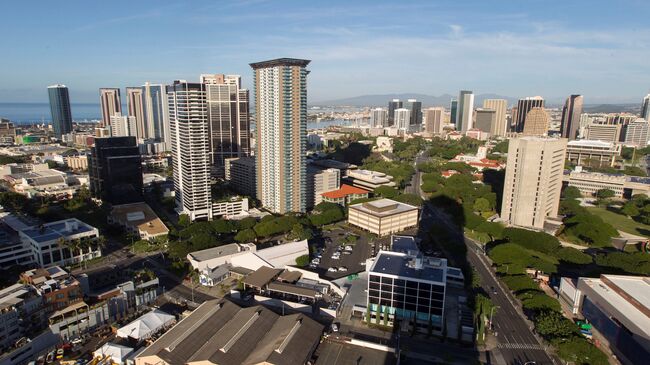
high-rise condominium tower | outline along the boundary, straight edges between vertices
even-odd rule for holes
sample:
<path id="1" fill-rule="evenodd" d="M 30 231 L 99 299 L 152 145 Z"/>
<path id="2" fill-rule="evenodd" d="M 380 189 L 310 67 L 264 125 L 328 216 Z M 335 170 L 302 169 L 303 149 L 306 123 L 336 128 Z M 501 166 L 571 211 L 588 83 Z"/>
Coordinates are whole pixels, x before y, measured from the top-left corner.
<path id="1" fill-rule="evenodd" d="M 492 109 L 480 108 L 476 108 L 475 115 L 474 128 L 480 130 L 484 132 L 490 133 L 490 135 L 493 135 L 493 130 L 495 129 L 496 119 L 496 111 Z"/>
<path id="2" fill-rule="evenodd" d="M 403 104 L 401 103 L 403 102 L 398 99 L 394 99 L 388 103 L 388 125 L 393 127 L 394 123 L 394 115 L 395 109 L 397 109 L 402 108 Z"/>
<path id="3" fill-rule="evenodd" d="M 241 88 L 241 77 L 237 75 L 207 74 L 201 76 L 201 83 L 205 84 L 208 119 L 210 134 L 210 158 L 212 176 L 224 178 L 224 159 L 229 158 L 245 157 L 250 155 L 249 91 Z"/>
<path id="4" fill-rule="evenodd" d="M 572 140 L 576 139 L 579 129 L 580 120 L 583 108 L 583 95 L 571 95 L 566 100 L 562 112 L 561 127 L 560 131 L 562 137 Z"/>
<path id="5" fill-rule="evenodd" d="M 490 132 L 492 136 L 505 136 L 507 131 L 507 117 L 506 113 L 507 107 L 507 100 L 503 99 L 485 99 L 483 102 L 483 108 L 487 109 L 491 109 L 495 111 L 495 119 L 492 132 Z"/>
<path id="6" fill-rule="evenodd" d="M 642 104 L 641 113 L 640 117 L 648 121 L 650 121 L 650 94 L 649 94 L 644 97 Z"/>
<path id="7" fill-rule="evenodd" d="M 465 90 L 461 90 L 459 94 L 458 103 L 458 108 L 456 116 L 456 130 L 463 132 L 473 128 L 473 113 L 474 95 L 472 91 Z"/>
<path id="8" fill-rule="evenodd" d="M 167 86 L 169 116 L 173 173 L 176 205 L 176 210 L 189 216 L 191 220 L 200 219 L 212 219 L 210 180 L 210 147 L 208 118 L 205 85 L 201 83 L 189 83 L 185 81 L 175 81 L 173 85 Z"/>
<path id="9" fill-rule="evenodd" d="M 456 130 L 458 130 L 458 126 L 456 124 L 457 118 L 458 100 L 456 99 L 451 99 L 450 104 L 450 123 L 452 123 L 456 126 Z"/>
<path id="10" fill-rule="evenodd" d="M 441 134 L 443 129 L 444 108 L 440 107 L 432 107 L 434 108 L 429 108 L 425 110 L 425 132 L 433 134 Z"/>
<path id="11" fill-rule="evenodd" d="M 152 138 L 159 142 L 163 142 L 167 151 L 171 150 L 171 143 L 167 97 L 164 85 L 158 84 L 151 84 L 146 82 L 142 89 L 144 112 L 144 117 L 146 128 L 148 132 L 148 138 Z"/>
<path id="12" fill-rule="evenodd" d="M 535 107 L 530 110 L 527 114 L 524 125 L 523 134 L 530 136 L 542 136 L 547 134 L 550 120 L 549 116 L 545 109 L 540 107 Z"/>
<path id="13" fill-rule="evenodd" d="M 145 119 L 143 92 L 142 87 L 126 87 L 127 101 L 127 112 L 128 117 L 133 118 L 135 122 L 135 135 L 137 139 L 144 139 L 150 138 L 149 133 L 148 126 Z"/>
<path id="14" fill-rule="evenodd" d="M 536 107 L 544 108 L 545 104 L 544 99 L 540 96 L 536 96 L 534 97 L 528 97 L 519 100 L 517 106 L 516 111 L 513 115 L 514 132 L 523 133 L 525 120 L 527 115 L 530 110 Z"/>
<path id="15" fill-rule="evenodd" d="M 408 99 L 408 100 L 403 107 L 410 110 L 410 116 L 409 127 L 411 131 L 418 131 L 421 129 L 422 121 L 422 103 L 414 99 Z"/>
<path id="16" fill-rule="evenodd" d="M 371 127 L 378 128 L 384 127 L 388 126 L 388 113 L 386 109 L 382 108 L 375 108 L 371 110 L 371 118 L 370 123 Z"/>
<path id="17" fill-rule="evenodd" d="M 411 131 L 412 125 L 410 124 L 411 118 L 411 110 L 406 108 L 397 108 L 394 113 L 394 127 L 395 127 L 401 130 L 407 131 Z"/>
<path id="18" fill-rule="evenodd" d="M 110 125 L 110 118 L 117 113 L 121 114 L 122 110 L 120 92 L 120 88 L 99 88 L 100 98 L 100 104 L 101 108 L 102 116 L 101 126 L 106 126 Z"/>
<path id="19" fill-rule="evenodd" d="M 509 140 L 506 174 L 505 178 L 502 203 L 501 217 L 510 224 L 524 227 L 543 228 L 546 217 L 556 217 L 558 212 L 565 156 L 567 145 L 567 139 L 557 139 L 538 137 L 520 137 Z"/>
<path id="20" fill-rule="evenodd" d="M 295 212 L 304 212 L 306 208 L 306 165 L 305 156 L 307 140 L 306 134 L 307 118 L 307 77 L 309 60 L 283 58 L 250 64 L 254 71 L 257 149 L 256 154 L 257 180 L 257 197 L 265 207 L 276 213 Z"/>
<path id="21" fill-rule="evenodd" d="M 54 135 L 59 139 L 65 134 L 72 132 L 72 120 L 69 95 L 68 89 L 65 85 L 57 84 L 48 87 L 48 92 Z"/>

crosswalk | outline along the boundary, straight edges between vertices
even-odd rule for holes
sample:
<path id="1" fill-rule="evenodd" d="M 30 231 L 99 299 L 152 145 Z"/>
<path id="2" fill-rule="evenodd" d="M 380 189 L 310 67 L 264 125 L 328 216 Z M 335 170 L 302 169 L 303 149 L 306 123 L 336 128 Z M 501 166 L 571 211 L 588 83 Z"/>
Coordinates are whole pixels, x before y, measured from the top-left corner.
<path id="1" fill-rule="evenodd" d="M 496 347 L 504 349 L 515 349 L 536 350 L 545 350 L 544 347 L 543 347 L 538 344 L 531 344 L 509 343 L 501 343 Z"/>

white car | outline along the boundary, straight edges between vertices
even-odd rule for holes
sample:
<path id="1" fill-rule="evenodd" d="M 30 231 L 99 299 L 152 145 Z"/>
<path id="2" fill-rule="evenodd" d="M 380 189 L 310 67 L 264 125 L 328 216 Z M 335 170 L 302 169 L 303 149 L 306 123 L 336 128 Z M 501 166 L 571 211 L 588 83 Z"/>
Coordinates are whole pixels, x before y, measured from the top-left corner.
<path id="1" fill-rule="evenodd" d="M 347 268 L 343 266 L 341 267 L 339 267 L 338 270 L 339 272 L 346 271 L 347 271 Z"/>
<path id="2" fill-rule="evenodd" d="M 332 255 L 331 258 L 336 260 L 340 258 L 340 254 L 335 253 L 335 254 Z"/>
<path id="3" fill-rule="evenodd" d="M 346 250 L 344 251 L 352 251 L 353 249 L 354 248 L 350 245 L 346 245 L 344 249 Z"/>
<path id="4" fill-rule="evenodd" d="M 311 262 L 312 264 L 316 264 L 316 265 L 320 264 L 320 259 L 318 258 L 314 258 Z"/>
<path id="5" fill-rule="evenodd" d="M 330 267 L 328 270 L 328 272 L 336 272 L 339 270 L 335 267 Z"/>

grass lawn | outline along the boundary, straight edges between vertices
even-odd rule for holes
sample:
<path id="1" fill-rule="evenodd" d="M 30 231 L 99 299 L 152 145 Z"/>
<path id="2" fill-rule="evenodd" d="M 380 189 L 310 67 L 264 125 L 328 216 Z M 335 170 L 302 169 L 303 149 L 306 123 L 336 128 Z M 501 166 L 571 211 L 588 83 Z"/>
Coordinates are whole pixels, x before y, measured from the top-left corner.
<path id="1" fill-rule="evenodd" d="M 601 217 L 606 222 L 610 224 L 615 228 L 621 231 L 637 235 L 650 236 L 650 226 L 635 221 L 625 216 L 603 208 L 597 207 L 587 207 L 588 211 Z"/>

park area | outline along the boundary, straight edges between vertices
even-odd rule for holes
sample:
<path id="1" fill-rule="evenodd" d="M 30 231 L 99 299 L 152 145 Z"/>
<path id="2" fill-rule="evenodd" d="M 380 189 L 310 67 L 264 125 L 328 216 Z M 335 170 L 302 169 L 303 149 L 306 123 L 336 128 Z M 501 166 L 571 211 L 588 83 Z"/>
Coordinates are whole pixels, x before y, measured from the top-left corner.
<path id="1" fill-rule="evenodd" d="M 617 213 L 611 210 L 616 208 L 590 207 L 586 209 L 591 213 L 600 217 L 606 222 L 612 225 L 616 229 L 628 233 L 636 235 L 649 236 L 650 234 L 650 225 L 647 225 L 629 218 L 622 214 Z"/>

